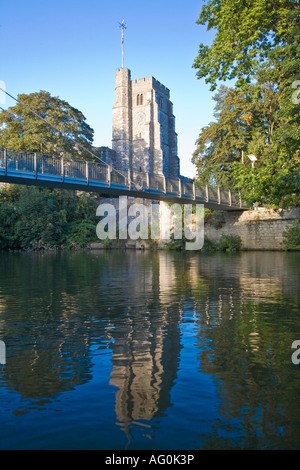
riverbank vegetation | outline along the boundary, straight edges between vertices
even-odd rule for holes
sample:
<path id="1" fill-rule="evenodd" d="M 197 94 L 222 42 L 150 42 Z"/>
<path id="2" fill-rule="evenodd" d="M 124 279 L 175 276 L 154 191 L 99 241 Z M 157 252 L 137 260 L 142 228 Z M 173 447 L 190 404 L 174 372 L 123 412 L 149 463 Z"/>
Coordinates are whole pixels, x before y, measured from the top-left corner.
<path id="1" fill-rule="evenodd" d="M 214 242 L 205 236 L 204 237 L 204 241 L 201 253 L 205 254 L 209 254 L 217 252 L 229 252 L 231 253 L 240 251 L 242 249 L 242 245 L 240 237 L 236 235 L 228 234 L 222 234 L 219 239 L 219 240 Z M 182 239 L 175 239 L 171 235 L 171 240 L 165 243 L 165 248 L 168 250 L 182 251 L 185 250 L 185 244 L 187 240 L 183 237 Z"/>
<path id="2" fill-rule="evenodd" d="M 8 185 L 0 190 L 0 249 L 29 250 L 67 248 L 83 248 L 97 239 L 95 228 L 97 223 L 96 212 L 96 196 L 87 193 L 83 194 L 68 190 L 63 190 L 21 186 L 17 185 Z"/>
<path id="3" fill-rule="evenodd" d="M 284 244 L 285 250 L 290 251 L 300 250 L 300 221 L 294 224 L 294 225 L 284 232 Z"/>

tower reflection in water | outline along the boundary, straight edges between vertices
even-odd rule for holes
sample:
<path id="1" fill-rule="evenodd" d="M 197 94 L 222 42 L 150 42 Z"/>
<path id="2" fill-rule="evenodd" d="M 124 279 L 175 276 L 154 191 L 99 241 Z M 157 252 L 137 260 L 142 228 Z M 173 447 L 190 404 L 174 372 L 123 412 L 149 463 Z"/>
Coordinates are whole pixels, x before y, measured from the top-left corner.
<path id="1" fill-rule="evenodd" d="M 46 254 L 0 254 L 0 337 L 7 345 L 7 361 L 0 377 L 0 392 L 8 397 L 1 421 L 7 426 L 13 413 L 19 414 L 34 408 L 43 409 L 53 418 L 60 402 L 64 413 L 68 406 L 66 396 L 78 399 L 76 414 L 89 432 L 116 435 L 116 425 L 128 434 L 137 425 L 145 427 L 144 435 L 162 442 L 167 426 L 169 434 L 175 419 L 182 431 L 177 431 L 177 449 L 181 446 L 183 433 L 187 443 L 193 438 L 200 446 L 225 448 L 223 439 L 232 423 L 231 434 L 240 438 L 239 446 L 253 442 L 253 435 L 261 436 L 255 445 L 259 448 L 279 448 L 283 441 L 295 449 L 298 445 L 300 411 L 296 391 L 299 387 L 298 369 L 291 362 L 291 343 L 300 336 L 299 257 L 282 253 L 245 253 L 235 256 L 202 256 L 197 254 L 128 252 L 93 252 Z M 77 439 L 70 414 L 68 436 Z M 17 397 L 11 410 L 9 402 L 11 396 Z M 213 383 L 208 393 L 202 386 Z M 42 412 L 39 425 L 44 429 Z M 25 426 L 30 426 L 30 414 Z"/>
<path id="2" fill-rule="evenodd" d="M 118 388 L 115 408 L 117 419 L 126 432 L 132 422 L 141 424 L 147 427 L 147 422 L 156 417 L 162 416 L 164 412 L 170 405 L 170 393 L 176 377 L 181 346 L 180 341 L 180 334 L 181 308 L 177 299 L 171 300 L 176 284 L 176 269 L 174 264 L 165 258 L 154 257 L 151 268 L 138 273 L 132 285 L 128 286 L 127 299 L 123 314 L 123 320 L 114 331 L 114 342 L 112 346 L 112 370 L 110 378 L 110 383 Z"/>

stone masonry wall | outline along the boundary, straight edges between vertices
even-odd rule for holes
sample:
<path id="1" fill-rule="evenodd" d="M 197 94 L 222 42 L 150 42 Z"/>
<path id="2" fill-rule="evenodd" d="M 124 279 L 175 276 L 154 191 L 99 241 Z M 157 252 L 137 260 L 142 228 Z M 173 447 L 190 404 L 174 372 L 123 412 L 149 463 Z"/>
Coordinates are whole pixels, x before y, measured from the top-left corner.
<path id="1" fill-rule="evenodd" d="M 205 234 L 211 241 L 215 242 L 224 234 L 238 235 L 241 239 L 243 248 L 251 250 L 279 250 L 283 249 L 283 233 L 300 220 L 300 208 L 296 208 L 290 211 L 283 211 L 282 215 L 274 210 L 262 208 L 256 208 L 258 209 L 240 212 L 239 211 L 229 212 L 224 212 L 224 221 L 219 229 L 208 223 L 205 224 Z"/>
<path id="2" fill-rule="evenodd" d="M 152 76 L 131 81 L 131 72 L 127 69 L 117 69 L 116 75 L 115 102 L 113 108 L 113 119 L 112 148 L 120 158 L 120 167 L 125 170 L 131 169 L 138 172 L 148 172 L 178 178 L 180 169 L 179 159 L 177 155 L 177 135 L 175 131 L 175 117 L 173 113 L 173 106 L 170 100 L 170 91 Z"/>
<path id="3" fill-rule="evenodd" d="M 254 210 L 242 211 L 223 212 L 219 211 L 214 213 L 218 217 L 204 223 L 204 235 L 214 243 L 218 241 L 223 234 L 228 235 L 236 235 L 240 237 L 242 244 L 242 249 L 255 250 L 284 250 L 284 232 L 300 221 L 300 207 L 289 211 L 285 211 L 281 214 L 275 210 L 262 208 L 258 208 Z M 155 248 L 160 249 L 164 249 L 166 240 L 155 240 L 154 245 L 152 240 L 131 240 L 116 240 L 112 246 L 116 248 L 151 249 Z M 128 205 L 138 202 L 145 204 L 150 211 L 151 200 L 142 200 L 128 199 Z M 160 216 L 160 229 L 164 230 L 166 220 Z M 94 243 L 92 248 L 100 248 L 102 243 Z M 106 202 L 117 204 L 118 200 L 106 200 Z M 161 206 L 168 204 L 160 202 Z"/>

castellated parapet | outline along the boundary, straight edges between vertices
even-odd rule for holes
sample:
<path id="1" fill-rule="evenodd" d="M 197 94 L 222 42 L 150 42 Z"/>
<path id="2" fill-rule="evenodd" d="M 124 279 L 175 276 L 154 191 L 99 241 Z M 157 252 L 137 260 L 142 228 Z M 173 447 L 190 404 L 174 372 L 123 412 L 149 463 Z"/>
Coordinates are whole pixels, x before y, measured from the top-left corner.
<path id="1" fill-rule="evenodd" d="M 173 106 L 170 100 L 170 91 L 152 76 L 131 81 L 131 70 L 120 68 L 116 72 L 115 102 L 113 108 L 113 124 L 112 147 L 120 159 L 120 168 L 165 175 L 167 177 L 179 178 L 179 159 L 177 155 L 177 135 L 175 131 L 175 118 L 173 114 Z"/>

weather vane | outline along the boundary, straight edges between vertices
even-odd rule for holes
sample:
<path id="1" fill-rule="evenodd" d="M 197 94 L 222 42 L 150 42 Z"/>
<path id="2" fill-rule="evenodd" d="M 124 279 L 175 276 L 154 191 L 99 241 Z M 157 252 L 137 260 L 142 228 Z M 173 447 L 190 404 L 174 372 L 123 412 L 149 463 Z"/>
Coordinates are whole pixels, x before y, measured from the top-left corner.
<path id="1" fill-rule="evenodd" d="M 122 68 L 124 68 L 124 29 L 128 28 L 127 27 L 126 22 L 125 24 L 124 20 L 123 18 L 122 23 L 119 23 L 119 25 L 122 30 L 122 38 L 121 42 L 122 48 Z"/>

